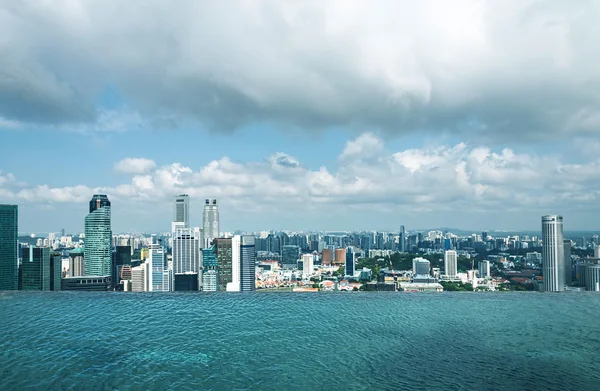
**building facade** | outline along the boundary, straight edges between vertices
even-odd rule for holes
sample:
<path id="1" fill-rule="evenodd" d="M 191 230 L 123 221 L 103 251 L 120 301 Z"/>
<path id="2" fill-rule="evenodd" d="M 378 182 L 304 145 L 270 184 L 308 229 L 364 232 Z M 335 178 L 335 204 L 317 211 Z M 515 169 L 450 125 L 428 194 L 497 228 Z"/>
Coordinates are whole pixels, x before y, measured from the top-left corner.
<path id="1" fill-rule="evenodd" d="M 490 267 L 490 263 L 488 260 L 484 260 L 479 262 L 478 267 L 479 278 L 484 278 L 491 277 Z"/>
<path id="2" fill-rule="evenodd" d="M 0 207 L 0 290 L 17 290 L 19 285 L 19 279 L 18 226 L 18 205 L 6 205 L 2 204 Z"/>
<path id="3" fill-rule="evenodd" d="M 106 195 L 94 195 L 89 204 L 89 213 L 85 219 L 85 228 L 84 267 L 86 276 L 110 276 L 112 273 L 112 262 L 111 245 L 112 241 L 111 222 L 111 204 Z"/>
<path id="4" fill-rule="evenodd" d="M 565 273 L 564 250 L 563 227 L 563 220 L 562 216 L 556 215 L 548 215 L 542 217 L 542 262 L 543 284 L 542 286 L 544 291 L 562 291 L 565 287 Z"/>
<path id="5" fill-rule="evenodd" d="M 254 236 L 250 235 L 242 235 L 240 238 L 240 292 L 255 291 L 255 281 L 256 277 L 255 264 L 256 256 Z"/>
<path id="6" fill-rule="evenodd" d="M 454 250 L 447 250 L 444 254 L 444 272 L 446 276 L 452 277 L 456 277 L 458 271 L 457 270 L 457 252 Z"/>
<path id="7" fill-rule="evenodd" d="M 214 240 L 214 249 L 216 256 L 218 265 L 217 267 L 218 291 L 227 291 L 227 285 L 233 281 L 232 258 L 232 238 L 219 238 Z"/>
<path id="8" fill-rule="evenodd" d="M 22 248 L 21 282 L 21 289 L 26 290 L 49 291 L 51 282 L 50 253 L 50 247 L 43 247 L 31 246 Z"/>
<path id="9" fill-rule="evenodd" d="M 346 251 L 345 273 L 346 276 L 353 277 L 355 273 L 355 255 L 354 251 L 352 247 L 348 247 Z"/>
<path id="10" fill-rule="evenodd" d="M 181 194 L 183 195 L 176 196 L 174 201 L 173 222 L 176 223 L 180 223 L 183 228 L 189 228 L 189 196 L 185 194 Z"/>
<path id="11" fill-rule="evenodd" d="M 219 214 L 217 200 L 215 199 L 206 199 L 205 202 L 203 216 L 203 223 L 204 241 L 203 248 L 207 248 L 212 244 L 213 240 L 219 237 Z"/>
<path id="12" fill-rule="evenodd" d="M 299 246 L 293 245 L 286 245 L 281 248 L 282 262 L 282 268 L 287 269 L 293 269 L 297 268 L 298 260 L 300 256 L 300 250 Z"/>

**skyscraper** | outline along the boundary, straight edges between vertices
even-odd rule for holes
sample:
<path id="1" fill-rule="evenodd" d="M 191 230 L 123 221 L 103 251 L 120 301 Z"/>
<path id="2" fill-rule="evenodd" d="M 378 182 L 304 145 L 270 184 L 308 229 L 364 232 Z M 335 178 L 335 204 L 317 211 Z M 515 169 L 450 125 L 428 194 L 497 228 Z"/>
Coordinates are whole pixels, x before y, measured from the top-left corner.
<path id="1" fill-rule="evenodd" d="M 193 230 L 189 228 L 176 228 L 173 237 L 172 250 L 173 270 L 175 274 L 190 273 L 198 273 L 200 265 L 200 233 L 199 229 Z"/>
<path id="2" fill-rule="evenodd" d="M 543 290 L 548 291 L 560 291 L 564 290 L 565 284 L 564 245 L 563 232 L 563 220 L 562 216 L 556 215 L 548 215 L 542 217 L 542 262 L 543 284 Z"/>
<path id="3" fill-rule="evenodd" d="M 214 240 L 214 249 L 217 259 L 218 264 L 217 269 L 218 275 L 217 279 L 219 291 L 226 291 L 229 283 L 233 282 L 232 263 L 232 238 L 219 238 Z"/>
<path id="4" fill-rule="evenodd" d="M 398 250 L 401 252 L 406 252 L 406 239 L 405 226 L 403 225 L 400 226 L 399 237 Z"/>
<path id="5" fill-rule="evenodd" d="M 295 245 L 286 245 L 282 247 L 282 268 L 287 269 L 295 269 L 297 266 L 297 262 L 300 256 L 300 248 Z"/>
<path id="6" fill-rule="evenodd" d="M 19 285 L 18 270 L 18 243 L 18 205 L 0 205 L 0 290 L 17 290 Z"/>
<path id="7" fill-rule="evenodd" d="M 50 247 L 30 247 L 22 247 L 21 284 L 21 290 L 33 290 L 46 291 L 50 290 L 51 279 L 50 256 Z"/>
<path id="8" fill-rule="evenodd" d="M 218 207 L 216 199 L 206 199 L 205 201 L 203 217 L 204 248 L 208 248 L 212 243 L 213 240 L 219 237 L 219 214 Z"/>
<path id="9" fill-rule="evenodd" d="M 446 276 L 452 277 L 456 277 L 457 273 L 457 254 L 455 250 L 449 250 L 444 252 L 444 272 Z"/>
<path id="10" fill-rule="evenodd" d="M 489 277 L 491 276 L 490 271 L 490 263 L 488 260 L 484 260 L 479 262 L 478 266 L 479 278 L 484 278 Z"/>
<path id="11" fill-rule="evenodd" d="M 353 277 L 355 273 L 355 255 L 354 251 L 352 247 L 348 247 L 346 251 L 345 273 L 346 276 Z"/>
<path id="12" fill-rule="evenodd" d="M 251 235 L 242 235 L 240 238 L 240 289 L 242 292 L 247 291 L 255 291 L 255 277 L 256 279 L 255 266 L 256 254 L 254 241 L 255 237 Z"/>
<path id="13" fill-rule="evenodd" d="M 149 251 L 149 257 L 147 261 L 149 264 L 147 269 L 148 273 L 149 283 L 148 285 L 149 291 L 160 292 L 166 292 L 171 290 L 170 285 L 171 287 L 169 274 L 166 263 L 166 250 L 159 244 L 150 244 Z"/>
<path id="14" fill-rule="evenodd" d="M 85 218 L 85 245 L 84 250 L 85 276 L 110 276 L 112 271 L 112 264 L 111 243 L 112 239 L 111 224 L 111 205 L 107 195 L 94 195 L 89 204 L 89 213 Z"/>
<path id="15" fill-rule="evenodd" d="M 565 284 L 571 284 L 573 280 L 573 273 L 574 275 L 573 265 L 571 257 L 571 239 L 564 239 L 563 244 L 564 257 L 565 271 Z"/>
<path id="16" fill-rule="evenodd" d="M 189 196 L 185 194 L 181 194 L 183 195 L 175 196 L 174 206 L 173 221 L 175 223 L 181 223 L 182 228 L 189 228 Z"/>
<path id="17" fill-rule="evenodd" d="M 57 291 L 61 290 L 62 268 L 62 253 L 58 252 L 50 254 L 50 290 Z"/>
<path id="18" fill-rule="evenodd" d="M 240 280 L 241 256 L 240 252 L 241 248 L 241 238 L 239 235 L 235 235 L 231 240 L 231 282 L 228 282 L 227 285 L 226 290 L 232 292 L 239 292 L 241 287 L 240 284 Z"/>

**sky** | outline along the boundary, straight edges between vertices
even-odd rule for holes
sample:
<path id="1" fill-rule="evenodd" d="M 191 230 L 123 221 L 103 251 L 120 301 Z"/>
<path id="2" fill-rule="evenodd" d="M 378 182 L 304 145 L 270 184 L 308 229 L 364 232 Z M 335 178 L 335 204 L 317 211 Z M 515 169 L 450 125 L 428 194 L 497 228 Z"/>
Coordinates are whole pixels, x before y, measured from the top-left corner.
<path id="1" fill-rule="evenodd" d="M 0 1 L 0 203 L 19 204 L 19 232 L 82 231 L 89 200 L 94 193 L 107 194 L 112 203 L 113 232 L 157 232 L 170 230 L 173 196 L 184 193 L 191 196 L 190 216 L 192 225 L 201 225 L 204 198 L 218 198 L 222 231 L 295 230 L 397 230 L 401 224 L 410 229 L 449 227 L 465 229 L 539 229 L 541 214 L 562 214 L 566 230 L 598 229 L 600 177 L 600 1 L 519 0 L 390 1 L 159 1 L 153 0 L 57 1 Z"/>

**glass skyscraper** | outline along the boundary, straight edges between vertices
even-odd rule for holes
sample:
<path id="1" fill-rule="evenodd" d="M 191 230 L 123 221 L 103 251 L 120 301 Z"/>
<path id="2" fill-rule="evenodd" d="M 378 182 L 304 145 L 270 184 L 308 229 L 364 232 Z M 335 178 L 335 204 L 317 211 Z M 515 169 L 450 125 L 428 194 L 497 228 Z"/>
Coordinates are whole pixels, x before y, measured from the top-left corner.
<path id="1" fill-rule="evenodd" d="M 111 226 L 111 204 L 106 195 L 94 195 L 89 204 L 89 213 L 85 219 L 85 246 L 84 250 L 85 276 L 110 276 L 112 271 L 112 265 L 111 242 L 112 237 Z"/>
<path id="2" fill-rule="evenodd" d="M 189 228 L 189 196 L 185 194 L 181 194 L 183 195 L 175 196 L 173 222 L 182 223 L 183 228 Z"/>
<path id="3" fill-rule="evenodd" d="M 46 291 L 50 290 L 51 286 L 50 247 L 22 247 L 21 284 L 21 290 L 33 290 Z"/>
<path id="4" fill-rule="evenodd" d="M 218 291 L 226 291 L 227 284 L 233 282 L 232 259 L 232 238 L 219 238 L 214 240 L 214 249 L 217 259 L 218 264 L 217 269 L 218 277 L 217 275 Z"/>
<path id="5" fill-rule="evenodd" d="M 0 205 L 0 290 L 17 290 L 19 285 L 18 280 L 18 247 L 17 243 L 18 239 L 18 205 Z"/>
<path id="6" fill-rule="evenodd" d="M 240 291 L 255 291 L 255 262 L 256 258 L 255 243 L 254 244 L 255 237 L 248 235 L 242 235 L 240 239 Z"/>

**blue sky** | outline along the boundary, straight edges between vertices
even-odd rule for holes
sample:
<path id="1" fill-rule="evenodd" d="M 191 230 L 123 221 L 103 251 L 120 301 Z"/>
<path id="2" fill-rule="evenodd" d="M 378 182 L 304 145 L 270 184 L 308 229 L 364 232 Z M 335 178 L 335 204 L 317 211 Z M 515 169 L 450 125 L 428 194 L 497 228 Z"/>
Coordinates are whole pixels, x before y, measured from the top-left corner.
<path id="1" fill-rule="evenodd" d="M 600 186 L 600 96 L 596 93 L 600 78 L 596 64 L 600 57 L 595 40 L 600 7 L 594 1 L 567 2 L 475 1 L 439 2 L 377 1 L 368 6 L 363 2 L 231 2 L 226 6 L 213 2 L 180 1 L 176 6 L 157 0 L 141 2 L 9 3 L 0 4 L 0 36 L 13 37 L 0 43 L 0 203 L 20 204 L 20 231 L 81 231 L 88 198 L 96 192 L 106 193 L 113 201 L 114 232 L 169 230 L 172 196 L 183 191 L 192 195 L 192 222 L 200 224 L 202 199 L 219 198 L 224 231 L 273 229 L 312 230 L 396 229 L 401 223 L 410 228 L 446 226 L 468 229 L 538 229 L 541 214 L 562 213 L 568 229 L 596 229 Z"/>

